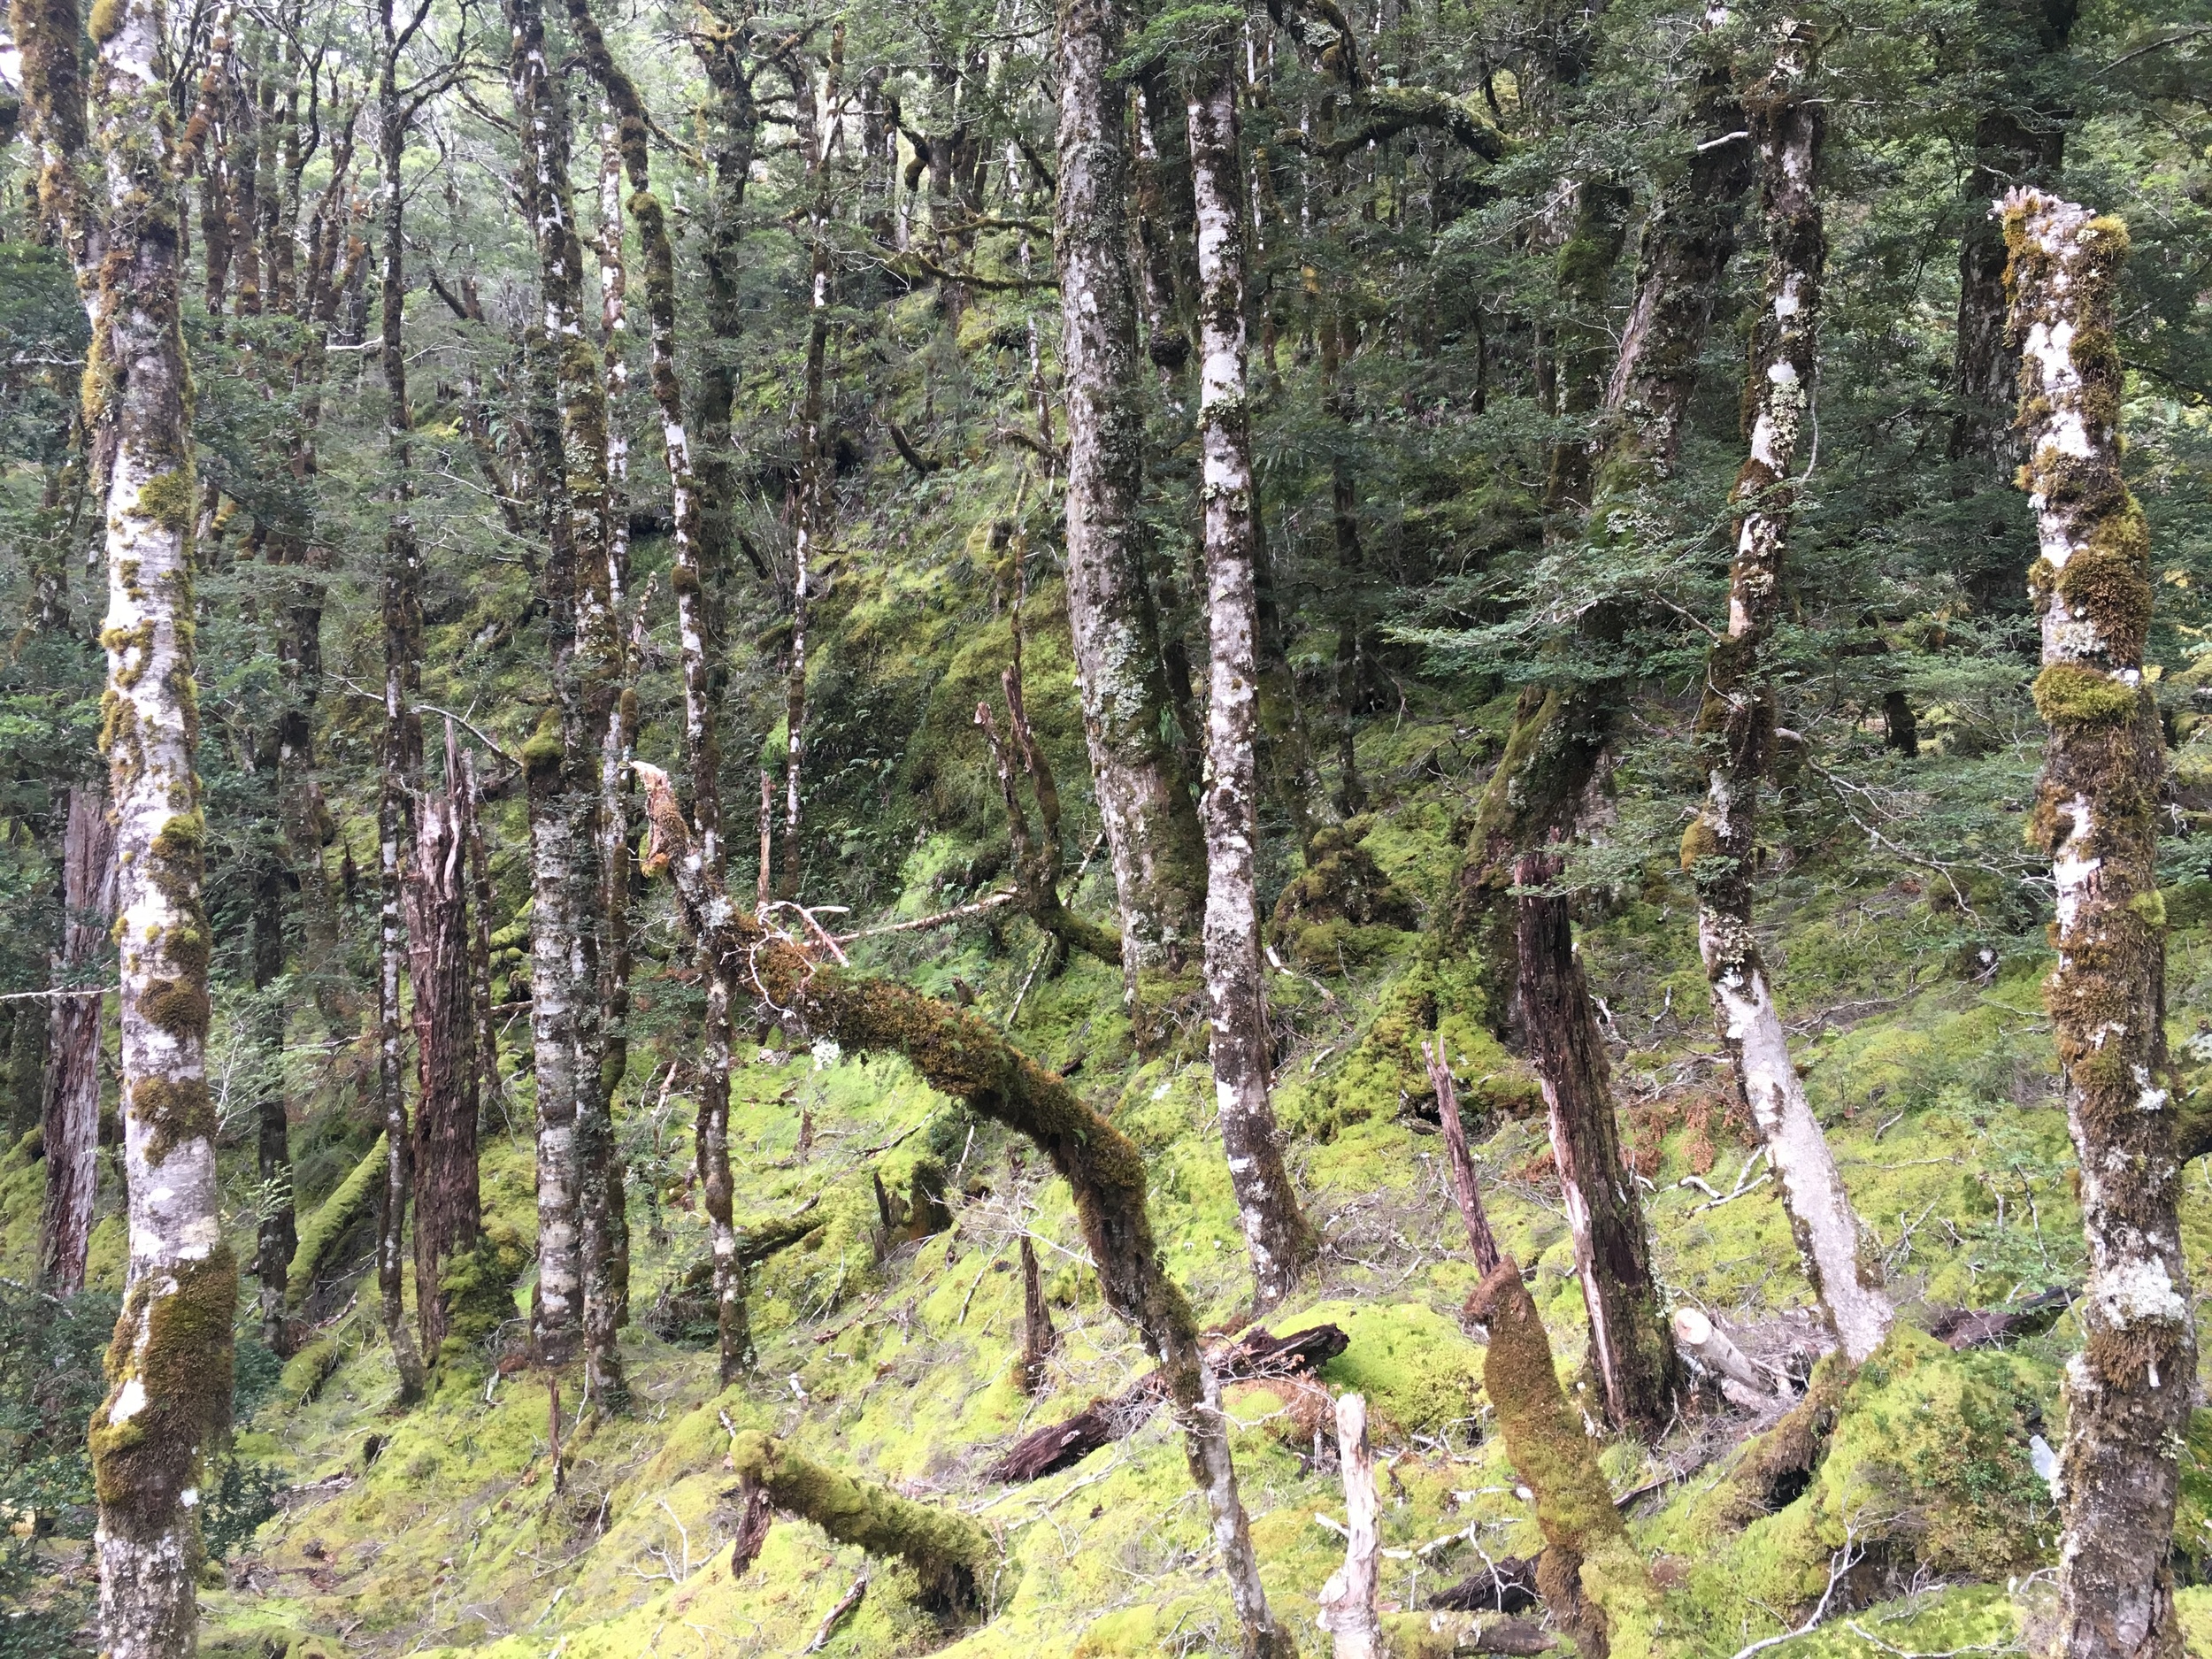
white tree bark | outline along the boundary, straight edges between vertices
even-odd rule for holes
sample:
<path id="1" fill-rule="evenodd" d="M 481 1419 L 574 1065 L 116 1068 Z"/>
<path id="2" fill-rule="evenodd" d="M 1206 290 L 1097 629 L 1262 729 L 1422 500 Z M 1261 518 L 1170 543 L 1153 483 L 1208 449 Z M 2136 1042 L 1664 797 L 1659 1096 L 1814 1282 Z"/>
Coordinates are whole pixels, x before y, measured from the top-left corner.
<path id="1" fill-rule="evenodd" d="M 1210 652 L 1207 769 L 1201 803 L 1208 873 L 1203 925 L 1204 974 L 1210 1011 L 1210 1047 L 1221 1130 L 1261 1306 L 1288 1294 L 1316 1244 L 1284 1164 L 1270 1096 L 1271 1059 L 1256 887 L 1257 595 L 1254 552 L 1254 495 L 1248 415 L 1243 238 L 1234 81 L 1225 44 L 1194 66 L 1187 103 L 1200 279 L 1202 491 Z"/>
<path id="2" fill-rule="evenodd" d="M 1727 632 L 1710 654 L 1700 728 L 1709 746 L 1707 797 L 1683 841 L 1682 862 L 1699 889 L 1698 943 L 1709 976 L 1717 1025 L 1777 1177 L 1807 1272 L 1847 1356 L 1856 1364 L 1878 1348 L 1895 1318 L 1877 1259 L 1868 1250 L 1836 1164 L 1794 1066 L 1752 923 L 1757 842 L 1757 795 L 1775 744 L 1773 697 L 1761 659 L 1782 609 L 1781 582 L 1798 465 L 1808 432 L 1825 242 L 1816 177 L 1824 125 L 1824 105 L 1809 86 L 1812 45 L 1809 30 L 1787 23 L 1773 73 L 1745 97 L 1759 159 L 1770 257 L 1754 365 L 1756 405 L 1749 455 L 1736 486 L 1738 520 Z"/>
<path id="3" fill-rule="evenodd" d="M 112 454 L 104 486 L 109 602 L 101 638 L 109 664 L 103 731 L 115 831 L 120 989 L 119 1063 L 128 1202 L 127 1294 L 107 1362 L 110 1391 L 91 1421 L 90 1447 L 99 1503 L 102 1641 L 113 1659 L 175 1659 L 196 1650 L 196 1510 L 201 1448 L 228 1422 L 237 1279 L 235 1256 L 223 1240 L 215 1152 L 216 1118 L 204 1072 L 211 931 L 200 901 L 204 832 L 194 754 L 198 731 L 195 669 L 189 387 L 180 330 L 174 134 L 164 68 L 162 0 L 125 0 L 102 15 L 92 89 L 97 150 L 104 168 L 104 224 L 76 243 L 92 326 L 93 357 L 86 388 L 95 451 Z"/>
<path id="4" fill-rule="evenodd" d="M 2030 833 L 2054 861 L 2057 960 L 2046 986 L 2078 1168 L 2089 1283 L 2077 1308 L 2085 1343 L 2065 1371 L 2066 1425 L 2056 1488 L 2063 1517 L 2057 1648 L 2074 1659 L 2162 1659 L 2181 1653 L 2170 1562 L 2179 1450 L 2196 1382 L 2196 1345 L 2178 1223 L 2174 1086 L 2163 1034 L 2164 913 L 2156 891 L 2156 814 L 2166 767 L 2158 714 L 2142 675 L 2144 639 L 2153 609 L 2147 525 L 2122 479 L 2118 426 L 2123 376 L 2115 338 L 2115 300 L 2128 243 L 2124 225 L 2035 190 L 2016 189 L 2001 204 L 2010 260 L 2011 329 L 2023 351 L 2019 393 L 2029 458 L 2022 476 L 2038 519 L 2039 551 L 2029 584 L 2040 612 L 2043 665 L 2034 692 L 2049 735 Z"/>
<path id="5" fill-rule="evenodd" d="M 1347 1539 L 1345 1563 L 1329 1579 L 1319 1595 L 1317 1623 L 1332 1636 L 1335 1659 L 1379 1659 L 1384 1650 L 1377 1601 L 1379 1584 L 1379 1504 L 1363 1396 L 1348 1392 L 1336 1400 L 1335 1415 L 1339 1454 L 1347 1505 Z"/>

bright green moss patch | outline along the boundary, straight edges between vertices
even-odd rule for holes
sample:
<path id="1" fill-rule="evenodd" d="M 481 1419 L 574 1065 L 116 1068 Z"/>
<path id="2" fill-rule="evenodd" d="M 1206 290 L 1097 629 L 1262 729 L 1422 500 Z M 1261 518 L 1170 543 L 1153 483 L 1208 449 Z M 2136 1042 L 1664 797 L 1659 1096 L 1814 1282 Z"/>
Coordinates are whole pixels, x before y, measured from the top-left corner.
<path id="1" fill-rule="evenodd" d="M 1351 1339 L 1347 1350 L 1325 1364 L 1319 1377 L 1333 1391 L 1357 1391 L 1368 1400 L 1377 1432 L 1436 1435 L 1455 1431 L 1454 1438 L 1472 1438 L 1464 1432 L 1478 1414 L 1481 1398 L 1482 1353 L 1449 1317 L 1425 1304 L 1335 1302 L 1319 1304 L 1281 1324 L 1281 1334 L 1330 1323 L 1341 1327 Z"/>

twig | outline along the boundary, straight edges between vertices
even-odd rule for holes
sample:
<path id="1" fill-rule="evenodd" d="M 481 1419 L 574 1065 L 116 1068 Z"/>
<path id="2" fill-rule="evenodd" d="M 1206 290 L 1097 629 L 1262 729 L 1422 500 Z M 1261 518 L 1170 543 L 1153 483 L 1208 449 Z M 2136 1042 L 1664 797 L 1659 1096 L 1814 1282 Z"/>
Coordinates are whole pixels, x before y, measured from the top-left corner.
<path id="1" fill-rule="evenodd" d="M 824 1617 L 812 1640 L 801 1651 L 808 1655 L 821 1652 L 843 1620 L 850 1615 L 864 1596 L 869 1582 L 868 1575 L 864 1572 Z"/>
<path id="2" fill-rule="evenodd" d="M 1809 1617 L 1798 1627 L 1760 1640 L 1740 1649 L 1732 1659 L 1749 1659 L 1750 1655 L 1811 1632 L 1823 1620 L 1838 1585 L 1863 1557 L 1864 1552 L 1857 1549 L 1852 1530 L 1847 1525 L 1846 1543 L 1832 1557 L 1827 1585 Z"/>
<path id="3" fill-rule="evenodd" d="M 905 921 L 886 924 L 834 936 L 835 943 L 843 944 L 864 939 L 901 933 L 924 931 L 987 912 L 1013 901 L 1018 895 L 1007 889 L 931 915 Z"/>
<path id="4" fill-rule="evenodd" d="M 1989 1653 L 2014 1653 L 2023 1651 L 2018 1641 L 1968 1646 L 1937 1651 L 1909 1650 L 1892 1644 L 1874 1635 L 1855 1620 L 1847 1620 L 1846 1624 L 1855 1634 L 1881 1651 L 1900 1659 L 1957 1659 L 1958 1655 Z"/>

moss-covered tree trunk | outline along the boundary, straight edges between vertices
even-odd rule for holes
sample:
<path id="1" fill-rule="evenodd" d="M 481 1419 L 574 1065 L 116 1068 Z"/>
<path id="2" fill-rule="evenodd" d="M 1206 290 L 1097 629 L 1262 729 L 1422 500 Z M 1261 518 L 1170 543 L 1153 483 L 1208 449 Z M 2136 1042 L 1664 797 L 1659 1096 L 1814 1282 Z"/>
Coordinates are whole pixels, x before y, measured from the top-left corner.
<path id="1" fill-rule="evenodd" d="M 406 888 L 406 916 L 419 1086 L 415 1125 L 413 1247 L 418 1320 L 425 1355 L 434 1357 L 450 1325 L 442 1282 L 448 1261 L 475 1248 L 480 1223 L 477 1137 L 479 1101 L 469 932 L 466 785 L 453 731 L 448 724 L 443 787 L 420 793 Z"/>
<path id="2" fill-rule="evenodd" d="M 1784 611 L 1783 580 L 1799 467 L 1809 442 L 1826 244 L 1817 179 L 1826 107 L 1809 81 L 1814 45 L 1809 28 L 1786 35 L 1773 72 L 1744 98 L 1759 162 L 1769 258 L 1747 394 L 1754 415 L 1748 453 L 1733 490 L 1737 517 L 1727 626 L 1709 653 L 1699 727 L 1708 762 L 1706 797 L 1682 841 L 1681 861 L 1698 890 L 1697 941 L 1709 977 L 1716 1025 L 1777 1178 L 1807 1273 L 1844 1351 L 1855 1365 L 1875 1352 L 1895 1318 L 1877 1259 L 1862 1248 L 1860 1225 L 1794 1064 L 1752 920 L 1757 859 L 1758 795 L 1773 757 L 1776 709 L 1763 656 Z"/>
<path id="3" fill-rule="evenodd" d="M 646 867 L 672 876 L 685 920 L 761 1015 L 856 1052 L 902 1056 L 932 1087 L 1033 1141 L 1068 1181 L 1107 1305 L 1135 1327 L 1164 1373 L 1194 1482 L 1205 1495 L 1248 1659 L 1289 1659 L 1295 1645 L 1268 1609 L 1239 1491 L 1217 1388 L 1207 1368 L 1194 1317 L 1179 1285 L 1166 1273 L 1148 1211 L 1144 1160 L 1137 1147 L 1053 1074 L 1035 1064 L 982 1018 L 894 984 L 827 964 L 730 903 L 719 875 L 697 857 L 684 813 L 664 772 L 639 763 L 654 838 Z"/>
<path id="4" fill-rule="evenodd" d="M 41 1112 L 44 1187 L 40 1228 L 39 1283 L 54 1296 L 70 1297 L 83 1288 L 96 1187 L 101 1053 L 104 997 L 91 979 L 99 966 L 111 918 L 115 893 L 114 835 L 101 789 L 74 786 L 67 791 L 63 843 L 63 916 L 50 964 L 52 987 L 72 994 L 56 995 L 45 1015 L 49 1031 Z"/>
<path id="5" fill-rule="evenodd" d="M 1258 697 L 1257 595 L 1253 541 L 1256 515 L 1247 401 L 1244 217 L 1233 70 L 1225 44 L 1204 51 L 1190 72 L 1185 105 L 1195 202 L 1199 305 L 1202 528 L 1210 652 L 1206 775 L 1201 804 L 1208 862 L 1202 942 L 1218 1119 L 1262 1306 L 1287 1295 L 1317 1245 L 1285 1166 L 1271 1100 L 1271 1052 L 1261 948 L 1256 875 Z"/>
<path id="6" fill-rule="evenodd" d="M 90 114 L 105 187 L 95 218 L 88 194 L 73 244 L 92 326 L 83 390 L 95 453 L 101 456 L 109 595 L 101 641 L 108 657 L 103 725 L 115 838 L 120 997 L 119 1061 L 128 1210 L 126 1300 L 104 1363 L 110 1391 L 91 1420 L 90 1451 L 97 1501 L 102 1640 L 114 1659 L 165 1659 L 194 1650 L 199 1544 L 196 1510 L 203 1449 L 229 1422 L 237 1262 L 225 1240 L 215 1148 L 217 1120 L 205 1075 L 211 930 L 201 900 L 205 832 L 195 756 L 199 733 L 194 650 L 194 511 L 188 380 L 181 328 L 176 137 L 168 96 L 162 0 L 119 0 L 96 9 Z M 42 131 L 56 125 L 50 105 L 39 111 Z"/>
<path id="7" fill-rule="evenodd" d="M 1126 88 L 1116 74 L 1125 26 L 1117 0 L 1061 0 L 1056 58 L 1060 78 L 1055 244 L 1064 319 L 1062 359 L 1070 437 L 1066 521 L 1068 600 L 1089 756 L 1117 886 L 1126 995 L 1142 1025 L 1140 979 L 1159 971 L 1179 972 L 1199 951 L 1202 938 L 1206 854 L 1176 729 L 1153 594 L 1145 572 L 1140 503 L 1144 418 L 1129 255 Z"/>
<path id="8" fill-rule="evenodd" d="M 1560 1386 L 1549 1340 L 1517 1263 L 1508 1256 L 1488 1272 L 1469 1298 L 1467 1314 L 1488 1327 L 1483 1380 L 1512 1470 L 1534 1495 L 1535 1517 L 1547 1545 L 1538 1563 L 1538 1587 L 1555 1620 L 1571 1634 L 1585 1655 L 1640 1658 L 1654 1652 L 1658 1596 L 1645 1563 L 1632 1543 L 1597 1459 L 1596 1445 Z"/>
<path id="9" fill-rule="evenodd" d="M 620 653 L 609 588 L 605 398 L 598 353 L 585 337 L 581 320 L 582 257 L 569 177 L 572 123 L 549 56 L 541 0 L 507 0 L 512 90 L 523 138 L 518 190 L 537 250 L 543 324 L 534 346 L 551 374 L 557 412 L 557 497 L 548 504 L 551 544 L 543 573 L 557 720 L 526 747 L 531 825 L 533 902 L 533 1040 L 538 1101 L 539 1277 L 533 1320 L 534 1344 L 546 1363 L 561 1363 L 573 1353 L 582 1331 L 587 1272 L 580 1213 L 584 1160 L 611 1155 L 601 1000 L 604 913 L 598 831 L 602 745 L 619 692 Z"/>
<path id="10" fill-rule="evenodd" d="M 2169 1563 L 2180 1447 L 2194 1390 L 2196 1345 L 2179 1229 L 2173 1087 L 2163 1030 L 2164 917 L 2155 882 L 2156 818 L 2165 765 L 2159 717 L 2141 668 L 2152 603 L 2147 525 L 2123 480 L 2118 423 L 2124 375 L 2115 341 L 2115 303 L 2129 239 L 2121 222 L 2037 191 L 2022 189 L 2003 199 L 2013 336 L 2022 349 L 2020 424 L 2029 451 L 2022 479 L 2037 517 L 2041 552 L 2030 574 L 2043 638 L 2035 699 L 2049 732 L 2030 833 L 2054 861 L 2056 964 L 2046 985 L 2078 1164 L 2089 1278 L 2078 1309 L 2085 1348 L 2067 1367 L 2059 1494 L 2062 1515 L 2058 1645 L 2072 1659 L 2134 1659 L 2181 1653 Z"/>

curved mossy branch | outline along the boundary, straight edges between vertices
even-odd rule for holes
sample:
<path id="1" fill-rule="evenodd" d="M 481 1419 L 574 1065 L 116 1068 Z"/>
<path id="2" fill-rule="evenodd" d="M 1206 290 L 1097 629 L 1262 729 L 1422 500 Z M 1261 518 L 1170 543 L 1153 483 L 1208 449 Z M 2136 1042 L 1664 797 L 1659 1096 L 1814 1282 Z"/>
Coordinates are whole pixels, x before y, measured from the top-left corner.
<path id="1" fill-rule="evenodd" d="M 286 1304 L 288 1310 L 297 1311 L 312 1294 L 316 1279 L 344 1237 L 370 1210 L 378 1195 L 384 1171 L 384 1139 L 382 1135 L 302 1226 L 298 1243 L 287 1273 Z"/>
<path id="2" fill-rule="evenodd" d="M 1348 120 L 1340 121 L 1329 139 L 1318 142 L 1296 131 L 1284 131 L 1279 141 L 1334 160 L 1414 127 L 1437 131 L 1487 162 L 1497 162 L 1507 153 L 1508 140 L 1486 113 L 1470 104 L 1432 88 L 1386 87 L 1373 84 L 1361 59 L 1357 37 L 1348 16 L 1335 0 L 1271 0 L 1269 12 L 1342 88 L 1350 108 Z"/>
<path id="3" fill-rule="evenodd" d="M 921 1584 L 923 1602 L 937 1610 L 962 1613 L 985 1609 L 987 1601 L 1002 1601 L 1013 1580 L 998 1577 L 1007 1563 L 996 1540 L 980 1525 L 956 1513 L 906 1499 L 877 1484 L 857 1480 L 813 1461 L 766 1434 L 746 1430 L 732 1441 L 731 1461 L 741 1481 L 764 1493 L 775 1508 L 793 1512 L 818 1525 L 834 1540 L 856 1546 L 877 1556 L 898 1556 L 913 1568 Z"/>
<path id="4" fill-rule="evenodd" d="M 1509 1461 L 1518 1479 L 1535 1494 L 1536 1519 L 1548 1546 L 1539 1563 L 1539 1588 L 1555 1616 L 1583 1648 L 1627 1659 L 1662 1652 L 1656 1636 L 1658 1594 L 1645 1562 L 1633 1547 L 1596 1458 L 1597 1445 L 1561 1388 L 1549 1340 L 1517 1263 L 1509 1256 L 1486 1275 L 1468 1300 L 1467 1314 L 1489 1327 L 1483 1386 L 1496 1412 Z"/>
<path id="5" fill-rule="evenodd" d="M 1145 1164 L 1139 1148 L 1068 1087 L 977 1016 L 881 979 L 818 963 L 795 939 L 771 931 L 730 902 L 718 878 L 689 847 L 687 821 L 664 771 L 637 762 L 653 839 L 640 870 L 672 875 L 685 918 L 738 993 L 755 998 L 763 1017 L 786 1021 L 853 1051 L 899 1054 L 933 1087 L 1033 1141 L 1068 1183 L 1108 1307 L 1133 1325 L 1164 1374 L 1194 1481 L 1205 1493 L 1240 1618 L 1245 1659 L 1291 1659 L 1295 1644 L 1256 1595 L 1257 1571 L 1216 1390 L 1210 1388 L 1194 1313 L 1181 1289 L 1165 1271 L 1147 1207 Z"/>

